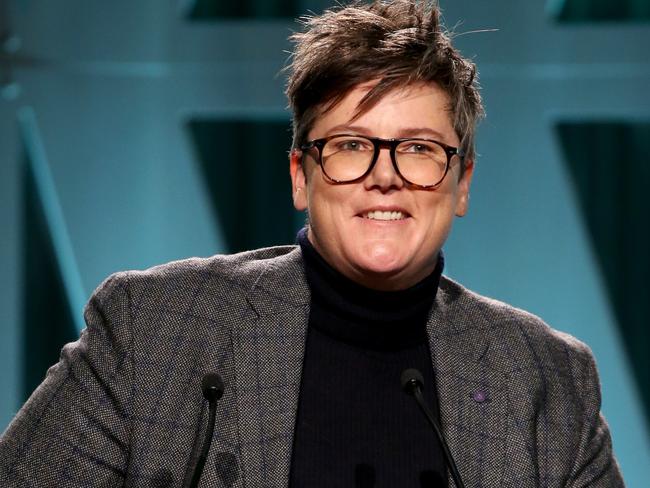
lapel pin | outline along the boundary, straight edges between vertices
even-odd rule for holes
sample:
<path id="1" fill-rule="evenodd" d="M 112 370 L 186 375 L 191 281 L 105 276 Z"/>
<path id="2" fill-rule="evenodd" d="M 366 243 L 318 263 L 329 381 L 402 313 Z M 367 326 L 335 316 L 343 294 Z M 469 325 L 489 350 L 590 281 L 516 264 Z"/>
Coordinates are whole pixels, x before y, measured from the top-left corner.
<path id="1" fill-rule="evenodd" d="M 489 402 L 489 398 L 488 394 L 484 391 L 480 390 L 477 390 L 471 394 L 472 399 L 476 402 L 478 403 L 482 403 Z"/>

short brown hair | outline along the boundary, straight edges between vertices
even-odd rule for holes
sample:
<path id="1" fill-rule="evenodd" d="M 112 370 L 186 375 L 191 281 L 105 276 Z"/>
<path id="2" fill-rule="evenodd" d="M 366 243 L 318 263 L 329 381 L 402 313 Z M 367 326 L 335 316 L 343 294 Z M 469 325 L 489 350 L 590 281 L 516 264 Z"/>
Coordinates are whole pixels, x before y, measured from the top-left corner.
<path id="1" fill-rule="evenodd" d="M 317 117 L 337 104 L 357 85 L 375 79 L 380 80 L 360 101 L 356 115 L 360 116 L 394 88 L 418 82 L 435 82 L 450 96 L 454 127 L 461 141 L 461 147 L 468 158 L 474 159 L 474 134 L 477 121 L 483 114 L 483 110 L 474 63 L 464 58 L 451 44 L 450 36 L 440 23 L 440 11 L 436 2 L 412 0 L 390 0 L 370 3 L 355 2 L 347 6 L 338 6 L 318 16 L 303 17 L 304 31 L 292 34 L 290 38 L 296 45 L 287 69 L 289 74 L 286 92 L 293 115 L 293 146 L 297 147 L 304 142 Z"/>

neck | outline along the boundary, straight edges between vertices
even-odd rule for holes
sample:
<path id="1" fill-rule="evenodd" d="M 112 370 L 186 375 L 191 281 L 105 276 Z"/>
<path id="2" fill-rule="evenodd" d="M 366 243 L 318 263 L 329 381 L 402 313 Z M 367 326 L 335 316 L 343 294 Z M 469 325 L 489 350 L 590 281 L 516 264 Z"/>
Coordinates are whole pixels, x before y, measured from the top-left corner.
<path id="1" fill-rule="evenodd" d="M 373 349 L 399 349 L 412 346 L 426 341 L 426 324 L 428 315 L 435 297 L 443 263 L 441 255 L 435 270 L 415 285 L 398 291 L 383 291 L 370 288 L 350 279 L 329 265 L 326 261 L 311 244 L 302 229 L 298 236 L 304 260 L 306 273 L 312 296 L 312 312 L 310 324 L 332 336 L 349 343 Z"/>

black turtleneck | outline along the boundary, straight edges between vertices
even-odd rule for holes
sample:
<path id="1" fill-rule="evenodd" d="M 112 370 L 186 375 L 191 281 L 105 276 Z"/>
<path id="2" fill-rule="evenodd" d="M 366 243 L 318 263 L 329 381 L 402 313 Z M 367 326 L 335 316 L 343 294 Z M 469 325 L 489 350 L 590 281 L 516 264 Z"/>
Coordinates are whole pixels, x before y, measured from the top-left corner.
<path id="1" fill-rule="evenodd" d="M 411 288 L 393 292 L 371 290 L 353 282 L 332 268 L 311 245 L 303 228 L 298 235 L 312 296 L 291 469 L 290 484 L 291 488 L 350 487 L 401 487 L 405 488 L 446 487 L 446 470 L 440 445 L 413 399 L 400 389 L 400 375 L 405 368 L 417 368 L 423 373 L 425 384 L 424 396 L 438 417 L 438 409 L 434 375 L 427 341 L 426 326 L 427 317 L 434 300 L 443 266 L 442 254 L 433 273 Z"/>

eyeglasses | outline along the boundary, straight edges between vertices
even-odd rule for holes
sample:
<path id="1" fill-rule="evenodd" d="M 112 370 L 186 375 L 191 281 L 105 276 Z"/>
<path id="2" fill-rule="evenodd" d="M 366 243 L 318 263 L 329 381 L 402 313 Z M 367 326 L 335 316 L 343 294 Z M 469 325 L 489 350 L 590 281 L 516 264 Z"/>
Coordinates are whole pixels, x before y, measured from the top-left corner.
<path id="1" fill-rule="evenodd" d="M 452 158 L 457 155 L 462 161 L 464 155 L 459 149 L 434 140 L 422 139 L 384 139 L 354 135 L 340 134 L 310 141 L 300 147 L 304 152 L 315 148 L 319 151 L 317 161 L 327 179 L 333 183 L 341 184 L 359 181 L 371 172 L 378 158 L 380 149 L 385 148 L 389 149 L 393 166 L 397 174 L 408 184 L 423 189 L 434 189 L 440 185 L 448 172 Z"/>

